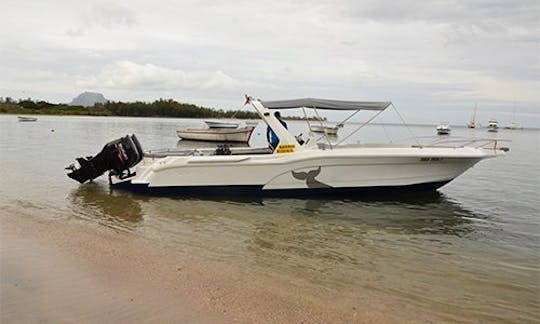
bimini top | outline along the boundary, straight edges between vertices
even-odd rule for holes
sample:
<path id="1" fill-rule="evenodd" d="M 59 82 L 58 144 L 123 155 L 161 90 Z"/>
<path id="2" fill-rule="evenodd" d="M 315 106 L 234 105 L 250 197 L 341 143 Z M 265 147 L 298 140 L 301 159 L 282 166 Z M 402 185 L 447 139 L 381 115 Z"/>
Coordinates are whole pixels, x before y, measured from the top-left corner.
<path id="1" fill-rule="evenodd" d="M 392 102 L 380 102 L 358 101 L 349 101 L 325 99 L 307 98 L 303 98 L 301 99 L 280 100 L 274 101 L 261 101 L 264 107 L 271 109 L 280 109 L 309 108 L 319 109 L 338 110 L 385 110 Z"/>

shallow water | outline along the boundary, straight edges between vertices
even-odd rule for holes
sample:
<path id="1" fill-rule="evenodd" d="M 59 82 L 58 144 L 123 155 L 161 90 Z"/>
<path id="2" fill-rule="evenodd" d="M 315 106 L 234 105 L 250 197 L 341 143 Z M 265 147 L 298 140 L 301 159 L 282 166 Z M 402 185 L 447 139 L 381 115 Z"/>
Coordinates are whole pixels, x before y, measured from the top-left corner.
<path id="1" fill-rule="evenodd" d="M 540 237 L 538 193 L 540 189 L 540 130 L 500 131 L 494 134 L 479 129 L 453 128 L 451 136 L 492 137 L 512 140 L 499 143 L 512 149 L 506 157 L 483 161 L 437 192 L 412 195 L 338 200 L 282 199 L 207 199 L 141 196 L 110 189 L 104 176 L 93 183 L 81 185 L 66 177 L 63 168 L 77 157 L 96 154 L 105 143 L 129 133 L 135 133 L 146 149 L 192 145 L 177 141 L 176 128 L 203 126 L 201 120 L 171 119 L 40 116 L 36 123 L 20 123 L 15 116 L 0 116 L 0 209 L 34 211 L 43 217 L 64 220 L 74 219 L 131 232 L 165 244 L 173 248 L 197 254 L 204 258 L 241 265 L 253 271 L 286 278 L 295 285 L 333 290 L 352 300 L 368 294 L 405 304 L 443 320 L 463 322 L 540 322 Z M 408 130 L 394 126 L 370 125 L 352 137 L 351 141 L 386 141 L 400 133 L 410 138 Z M 414 126 L 410 130 L 419 136 L 432 136 L 436 127 Z M 259 124 L 252 144 L 263 144 L 265 128 Z M 289 122 L 293 133 L 305 132 L 302 122 Z M 351 127 L 339 131 L 346 134 Z"/>

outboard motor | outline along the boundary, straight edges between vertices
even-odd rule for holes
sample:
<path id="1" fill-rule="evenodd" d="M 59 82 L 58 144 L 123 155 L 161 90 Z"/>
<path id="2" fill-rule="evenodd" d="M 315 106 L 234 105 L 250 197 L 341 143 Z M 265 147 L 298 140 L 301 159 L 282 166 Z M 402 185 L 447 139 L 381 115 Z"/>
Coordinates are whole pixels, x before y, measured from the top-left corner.
<path id="1" fill-rule="evenodd" d="M 78 167 L 73 164 L 65 168 L 71 171 L 67 176 L 81 183 L 97 178 L 104 173 L 109 170 L 114 174 L 124 179 L 133 175 L 129 169 L 141 161 L 143 157 L 143 152 L 139 142 L 135 135 L 126 136 L 110 142 L 105 145 L 101 151 L 95 157 L 89 156 L 85 158 L 81 157 L 76 159 L 80 167 Z"/>

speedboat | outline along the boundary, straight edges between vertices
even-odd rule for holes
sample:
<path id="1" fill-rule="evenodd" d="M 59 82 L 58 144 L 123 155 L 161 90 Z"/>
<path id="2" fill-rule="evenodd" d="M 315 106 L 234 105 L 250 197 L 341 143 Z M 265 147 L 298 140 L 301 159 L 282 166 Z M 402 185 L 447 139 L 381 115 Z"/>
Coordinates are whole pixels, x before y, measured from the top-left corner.
<path id="1" fill-rule="evenodd" d="M 18 121 L 23 122 L 30 122 L 37 121 L 37 118 L 36 117 L 24 116 L 18 116 Z"/>
<path id="2" fill-rule="evenodd" d="M 448 122 L 441 122 L 436 128 L 438 136 L 439 135 L 449 135 L 451 130 L 451 129 Z"/>
<path id="3" fill-rule="evenodd" d="M 180 150 L 144 151 L 135 135 L 129 135 L 106 144 L 102 151 L 94 157 L 81 157 L 73 164 L 67 167 L 69 177 L 83 183 L 93 179 L 109 171 L 109 182 L 112 187 L 152 194 L 167 194 L 209 196 L 291 196 L 307 197 L 337 195 L 356 195 L 368 192 L 409 192 L 417 190 L 435 190 L 451 181 L 483 159 L 504 155 L 508 148 L 497 147 L 497 140 L 470 140 L 464 144 L 436 142 L 432 144 L 345 144 L 341 142 L 318 142 L 313 138 L 304 139 L 289 132 L 273 114 L 276 109 L 306 108 L 353 112 L 351 116 L 360 110 L 374 111 L 374 116 L 358 127 L 365 125 L 392 104 L 387 102 L 346 101 L 310 98 L 274 101 L 262 101 L 248 96 L 245 104 L 251 104 L 265 123 L 276 133 L 279 143 L 275 149 L 267 147 L 231 147 L 219 144 L 217 148 Z"/>
<path id="4" fill-rule="evenodd" d="M 177 136 L 182 139 L 193 140 L 205 141 L 224 142 L 241 142 L 245 143 L 249 142 L 249 140 L 255 128 L 254 126 L 248 126 L 240 128 L 218 128 L 196 129 L 191 128 L 185 129 L 181 129 L 177 131 Z"/>
<path id="5" fill-rule="evenodd" d="M 498 122 L 495 120 L 489 120 L 488 125 L 488 132 L 498 132 L 498 127 L 499 129 Z"/>
<path id="6" fill-rule="evenodd" d="M 227 120 L 222 120 L 212 119 L 208 119 L 210 120 L 205 120 L 203 121 L 207 124 L 209 128 L 237 128 L 239 125 L 239 123 L 235 121 Z"/>

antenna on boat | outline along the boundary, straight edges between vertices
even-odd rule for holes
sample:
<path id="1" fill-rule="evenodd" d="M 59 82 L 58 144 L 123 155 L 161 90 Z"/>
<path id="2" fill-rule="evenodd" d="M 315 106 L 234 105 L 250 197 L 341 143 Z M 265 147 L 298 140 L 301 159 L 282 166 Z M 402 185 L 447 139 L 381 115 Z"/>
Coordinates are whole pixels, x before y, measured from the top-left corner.
<path id="1" fill-rule="evenodd" d="M 246 94 L 245 95 L 245 99 L 246 99 L 244 103 L 244 106 L 249 104 L 251 102 L 252 98 L 253 97 L 251 97 Z"/>

